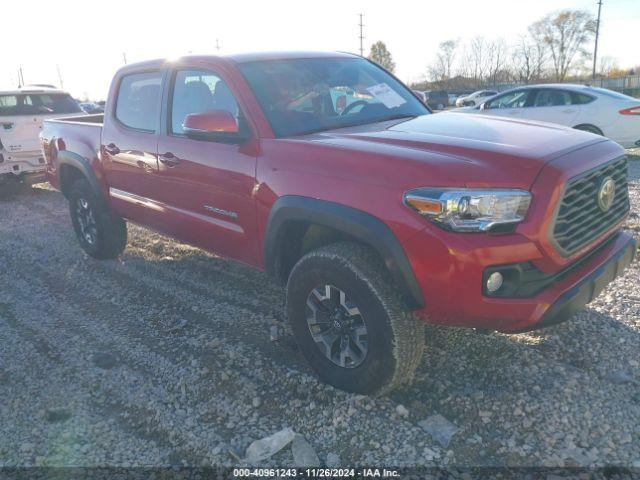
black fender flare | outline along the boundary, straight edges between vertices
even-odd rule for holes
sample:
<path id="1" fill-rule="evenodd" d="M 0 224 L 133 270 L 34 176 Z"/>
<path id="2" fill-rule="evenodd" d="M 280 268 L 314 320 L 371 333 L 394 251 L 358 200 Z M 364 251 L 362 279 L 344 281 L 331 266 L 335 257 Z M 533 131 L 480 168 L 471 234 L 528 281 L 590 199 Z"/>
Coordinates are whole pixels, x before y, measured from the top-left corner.
<path id="1" fill-rule="evenodd" d="M 409 309 L 416 310 L 424 307 L 424 300 L 411 266 L 399 241 L 385 223 L 369 213 L 337 203 L 300 196 L 282 196 L 275 202 L 270 212 L 265 236 L 264 255 L 265 270 L 269 275 L 277 276 L 278 247 L 283 240 L 286 228 L 282 228 L 290 221 L 303 221 L 332 228 L 368 245 L 380 255 L 399 289 Z"/>
<path id="2" fill-rule="evenodd" d="M 100 202 L 102 202 L 104 207 L 106 207 L 107 203 L 102 189 L 95 173 L 89 161 L 81 155 L 68 151 L 64 150 L 58 152 L 57 156 L 58 168 L 60 177 L 60 181 L 62 181 L 62 166 L 69 166 L 79 170 L 90 184 Z"/>

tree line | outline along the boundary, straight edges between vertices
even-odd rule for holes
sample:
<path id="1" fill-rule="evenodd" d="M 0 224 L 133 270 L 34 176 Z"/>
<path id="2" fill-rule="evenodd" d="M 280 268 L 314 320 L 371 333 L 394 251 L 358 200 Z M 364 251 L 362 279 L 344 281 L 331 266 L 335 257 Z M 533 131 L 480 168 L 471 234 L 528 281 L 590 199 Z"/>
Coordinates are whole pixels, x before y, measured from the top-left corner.
<path id="1" fill-rule="evenodd" d="M 419 88 L 471 89 L 510 83 L 537 83 L 543 81 L 554 81 L 561 82 L 590 74 L 593 56 L 592 47 L 596 32 L 597 22 L 591 13 L 581 10 L 562 10 L 547 15 L 532 24 L 510 45 L 503 38 L 490 39 L 480 36 L 465 40 L 451 39 L 441 42 L 433 60 L 428 66 L 425 81 L 413 86 Z M 600 57 L 597 66 L 597 73 L 602 76 L 617 76 L 636 73 L 640 73 L 640 69 L 620 70 L 614 57 Z M 392 57 L 383 42 L 378 42 L 372 46 L 369 57 L 391 71 L 395 68 Z"/>

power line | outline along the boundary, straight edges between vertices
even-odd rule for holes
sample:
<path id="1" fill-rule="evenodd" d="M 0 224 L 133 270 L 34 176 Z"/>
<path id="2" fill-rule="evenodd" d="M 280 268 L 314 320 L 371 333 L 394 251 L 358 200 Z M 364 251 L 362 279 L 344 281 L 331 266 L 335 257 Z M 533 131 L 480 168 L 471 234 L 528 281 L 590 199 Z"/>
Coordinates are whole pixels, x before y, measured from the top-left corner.
<path id="1" fill-rule="evenodd" d="M 360 33 L 359 37 L 360 43 L 360 56 L 364 56 L 364 51 L 363 42 L 364 38 L 363 33 L 363 26 L 364 28 L 363 21 L 363 15 L 361 12 L 359 15 L 360 22 L 359 23 Z"/>
<path id="2" fill-rule="evenodd" d="M 601 14 L 601 10 L 603 2 L 600 0 L 598 2 L 598 14 L 596 26 L 595 45 L 594 51 L 593 68 L 592 77 L 595 81 L 596 73 L 596 67 L 598 47 L 599 34 Z"/>

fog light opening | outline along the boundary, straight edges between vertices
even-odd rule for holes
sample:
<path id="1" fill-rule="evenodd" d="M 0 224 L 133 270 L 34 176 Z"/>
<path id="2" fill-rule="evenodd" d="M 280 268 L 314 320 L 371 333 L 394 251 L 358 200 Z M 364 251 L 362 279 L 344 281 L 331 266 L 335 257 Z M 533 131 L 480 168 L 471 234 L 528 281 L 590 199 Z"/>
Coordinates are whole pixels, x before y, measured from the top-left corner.
<path id="1" fill-rule="evenodd" d="M 493 272 L 488 278 L 486 284 L 487 291 L 490 293 L 494 293 L 498 291 L 502 286 L 504 281 L 503 276 L 500 272 Z"/>

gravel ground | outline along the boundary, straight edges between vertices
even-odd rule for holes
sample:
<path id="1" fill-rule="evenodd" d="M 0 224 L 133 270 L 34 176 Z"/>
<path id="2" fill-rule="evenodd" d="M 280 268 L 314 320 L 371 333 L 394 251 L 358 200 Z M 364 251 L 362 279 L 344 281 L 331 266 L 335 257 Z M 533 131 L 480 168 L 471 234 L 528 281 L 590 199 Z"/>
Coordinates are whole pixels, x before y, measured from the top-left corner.
<path id="1" fill-rule="evenodd" d="M 85 256 L 75 242 L 63 196 L 43 185 L 28 193 L 0 199 L 0 466 L 55 465 L 240 465 L 251 442 L 289 426 L 308 440 L 323 464 L 502 466 L 640 465 L 640 295 L 638 262 L 572 321 L 543 331 L 510 336 L 499 334 L 480 335 L 467 330 L 428 327 L 426 352 L 414 385 L 384 398 L 371 398 L 343 393 L 320 383 L 298 354 L 289 336 L 270 342 L 270 329 L 279 319 L 284 293 L 260 273 L 132 225 L 129 246 L 119 261 L 99 262 Z M 627 227 L 640 237 L 640 154 L 630 162 L 632 211 Z M 449 444 L 435 440 L 421 425 L 436 414 L 446 419 L 453 435 Z M 286 448 L 261 465 L 292 465 L 292 448 Z"/>

